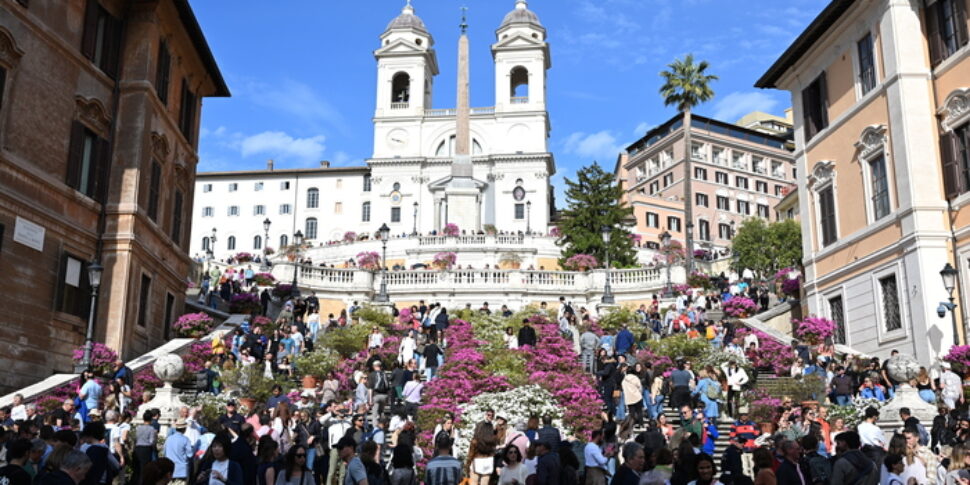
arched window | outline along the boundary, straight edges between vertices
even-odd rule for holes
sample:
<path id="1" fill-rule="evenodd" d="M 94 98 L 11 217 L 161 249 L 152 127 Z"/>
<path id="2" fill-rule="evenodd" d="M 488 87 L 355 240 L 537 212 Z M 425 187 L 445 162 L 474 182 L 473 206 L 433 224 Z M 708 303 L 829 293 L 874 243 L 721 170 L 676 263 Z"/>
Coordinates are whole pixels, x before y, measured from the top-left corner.
<path id="1" fill-rule="evenodd" d="M 362 202 L 362 211 L 361 222 L 370 222 L 371 218 L 371 206 L 370 202 Z"/>
<path id="2" fill-rule="evenodd" d="M 280 236 L 280 244 L 279 246 L 281 249 L 287 246 L 288 246 L 288 236 L 284 234 Z"/>
<path id="3" fill-rule="evenodd" d="M 262 236 L 258 235 L 254 237 L 253 242 L 253 249 L 257 250 L 262 249 Z"/>
<path id="4" fill-rule="evenodd" d="M 404 72 L 398 72 L 392 79 L 392 91 L 391 104 L 392 108 L 406 108 L 409 102 L 410 94 L 410 86 L 411 80 L 409 75 Z"/>
<path id="5" fill-rule="evenodd" d="M 210 250 L 210 238 L 208 237 L 203 237 L 202 242 L 202 251 L 206 251 Z"/>
<path id="6" fill-rule="evenodd" d="M 527 69 L 521 66 L 516 66 L 510 73 L 510 82 L 511 104 L 521 104 L 528 103 L 529 95 L 529 74 Z"/>
<path id="7" fill-rule="evenodd" d="M 235 236 L 229 236 L 227 240 L 227 249 L 230 250 L 235 250 L 236 248 L 236 240 Z"/>
<path id="8" fill-rule="evenodd" d="M 316 188 L 309 188 L 307 191 L 307 208 L 319 208 L 319 190 Z"/>
<path id="9" fill-rule="evenodd" d="M 312 240 L 317 238 L 317 219 L 312 217 L 306 219 L 304 235 L 305 239 Z"/>
<path id="10" fill-rule="evenodd" d="M 456 135 L 452 135 L 446 140 L 440 142 L 436 150 L 435 156 L 439 157 L 450 156 L 454 155 L 454 147 L 456 139 Z M 472 141 L 472 155 L 478 155 L 484 153 L 478 140 L 473 138 Z"/>

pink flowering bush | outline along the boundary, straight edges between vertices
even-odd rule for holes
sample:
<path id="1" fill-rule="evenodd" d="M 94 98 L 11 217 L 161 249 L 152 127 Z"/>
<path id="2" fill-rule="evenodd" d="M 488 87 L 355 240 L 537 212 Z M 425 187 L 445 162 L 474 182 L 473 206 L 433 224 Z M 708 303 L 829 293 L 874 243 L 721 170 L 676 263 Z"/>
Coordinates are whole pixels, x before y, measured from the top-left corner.
<path id="1" fill-rule="evenodd" d="M 253 254 L 246 252 L 238 252 L 234 257 L 235 260 L 240 263 L 244 263 L 249 262 L 253 260 Z"/>
<path id="2" fill-rule="evenodd" d="M 948 353 L 941 359 L 952 364 L 958 371 L 961 369 L 970 369 L 970 345 L 955 345 L 950 348 Z"/>
<path id="3" fill-rule="evenodd" d="M 834 321 L 821 317 L 811 316 L 802 320 L 793 322 L 797 325 L 794 335 L 810 344 L 816 345 L 821 343 L 834 334 L 836 326 Z"/>
<path id="4" fill-rule="evenodd" d="M 709 289 L 712 287 L 711 277 L 705 273 L 696 270 L 691 272 L 687 279 L 687 285 L 692 288 L 696 288 Z"/>
<path id="5" fill-rule="evenodd" d="M 270 318 L 260 315 L 253 318 L 250 324 L 251 332 L 258 328 L 261 329 L 261 332 L 263 335 L 267 335 L 275 328 L 275 324 Z"/>
<path id="6" fill-rule="evenodd" d="M 682 264 L 686 259 L 686 251 L 681 242 L 672 239 L 666 249 L 662 245 L 653 258 L 653 265 L 658 266 L 664 266 Z"/>
<path id="7" fill-rule="evenodd" d="M 703 249 L 696 249 L 693 251 L 693 255 L 695 259 L 704 259 L 708 257 L 709 253 L 707 250 Z"/>
<path id="8" fill-rule="evenodd" d="M 37 408 L 38 414 L 46 414 L 56 409 L 60 408 L 64 401 L 68 399 L 73 399 L 77 394 L 77 389 L 79 385 L 79 380 L 75 379 L 63 385 L 53 389 L 49 392 L 38 397 L 33 402 Z"/>
<path id="9" fill-rule="evenodd" d="M 572 256 L 565 260 L 563 267 L 568 270 L 579 271 L 586 271 L 596 267 L 600 264 L 594 256 L 580 253 Z"/>
<path id="10" fill-rule="evenodd" d="M 549 235 L 552 237 L 557 237 L 555 238 L 561 237 L 562 234 L 560 228 L 557 226 L 552 226 L 549 231 Z"/>
<path id="11" fill-rule="evenodd" d="M 277 283 L 271 291 L 272 296 L 279 298 L 285 298 L 289 297 L 292 293 L 293 287 L 291 284 L 283 283 Z"/>
<path id="12" fill-rule="evenodd" d="M 254 283 L 258 286 L 271 286 L 275 283 L 276 279 L 271 273 L 262 272 L 254 275 Z"/>
<path id="13" fill-rule="evenodd" d="M 773 397 L 762 391 L 753 391 L 752 394 L 753 399 L 750 403 L 750 418 L 757 423 L 773 423 L 777 421 L 780 416 L 777 411 L 782 404 L 782 399 Z"/>
<path id="14" fill-rule="evenodd" d="M 239 314 L 251 314 L 261 312 L 262 308 L 258 295 L 251 293 L 239 293 L 234 295 L 230 298 L 229 307 L 230 313 Z"/>
<path id="15" fill-rule="evenodd" d="M 131 392 L 133 401 L 133 405 L 129 409 L 134 410 L 144 402 L 142 398 L 145 391 L 149 391 L 153 392 L 158 388 L 163 386 L 163 382 L 156 376 L 151 366 L 147 366 L 134 374 L 133 384 Z"/>
<path id="16" fill-rule="evenodd" d="M 207 314 L 202 312 L 181 315 L 172 325 L 178 337 L 187 338 L 200 338 L 210 332 L 214 324 L 214 320 Z"/>
<path id="17" fill-rule="evenodd" d="M 435 255 L 433 261 L 434 266 L 443 269 L 451 269 L 455 265 L 457 257 L 456 253 L 452 252 L 440 252 Z"/>
<path id="18" fill-rule="evenodd" d="M 674 292 L 678 294 L 689 295 L 691 292 L 693 287 L 689 284 L 677 284 L 672 287 Z"/>
<path id="19" fill-rule="evenodd" d="M 455 223 L 449 223 L 445 225 L 442 231 L 443 235 L 448 236 L 458 236 L 460 233 L 460 229 Z"/>
<path id="20" fill-rule="evenodd" d="M 781 286 L 781 290 L 784 295 L 791 297 L 798 297 L 800 294 L 801 284 L 800 280 L 796 278 L 797 279 L 788 279 L 783 282 Z"/>
<path id="21" fill-rule="evenodd" d="M 636 355 L 637 361 L 644 364 L 651 363 L 654 373 L 666 376 L 676 367 L 672 359 L 668 356 L 655 353 L 651 348 L 648 347 L 637 352 Z"/>
<path id="22" fill-rule="evenodd" d="M 790 346 L 779 342 L 773 337 L 763 332 L 744 327 L 738 329 L 735 336 L 736 341 L 741 342 L 747 334 L 753 333 L 759 338 L 759 350 L 752 355 L 748 353 L 748 357 L 754 367 L 761 369 L 772 369 L 776 375 L 787 375 L 794 360 L 795 356 Z"/>
<path id="23" fill-rule="evenodd" d="M 740 296 L 733 296 L 729 301 L 725 302 L 722 306 L 723 311 L 729 316 L 737 318 L 746 318 L 759 312 L 760 306 L 752 300 L 746 297 Z"/>
<path id="24" fill-rule="evenodd" d="M 96 375 L 108 375 L 112 372 L 114 363 L 118 358 L 118 354 L 111 348 L 99 342 L 93 342 L 90 358 L 90 366 L 94 371 Z M 84 352 L 84 347 L 83 345 L 73 351 L 72 356 L 75 365 L 79 365 L 83 362 Z"/>
<path id="25" fill-rule="evenodd" d="M 358 236 L 356 232 L 350 231 L 348 231 L 344 233 L 343 237 L 343 241 L 348 243 L 356 241 L 357 237 Z"/>
<path id="26" fill-rule="evenodd" d="M 380 255 L 376 252 L 371 251 L 367 252 L 362 252 L 356 255 L 358 267 L 369 270 L 376 270 L 380 269 L 381 261 Z"/>
<path id="27" fill-rule="evenodd" d="M 212 356 L 211 342 L 205 341 L 197 341 L 191 344 L 187 352 L 182 356 L 184 365 L 184 374 L 193 374 L 203 370 L 206 362 L 210 360 Z"/>

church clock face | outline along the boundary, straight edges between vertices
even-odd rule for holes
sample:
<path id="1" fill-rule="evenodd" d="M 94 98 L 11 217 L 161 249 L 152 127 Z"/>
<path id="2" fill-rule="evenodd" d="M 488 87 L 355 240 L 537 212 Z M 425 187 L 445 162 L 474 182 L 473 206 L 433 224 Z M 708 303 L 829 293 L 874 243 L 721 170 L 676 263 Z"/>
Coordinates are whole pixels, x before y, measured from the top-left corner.
<path id="1" fill-rule="evenodd" d="M 525 190 L 520 186 L 521 187 L 516 187 L 513 191 L 513 196 L 516 201 L 522 201 L 525 197 Z"/>
<path id="2" fill-rule="evenodd" d="M 409 134 L 406 130 L 400 129 L 395 129 L 387 134 L 387 144 L 393 149 L 398 150 L 406 148 L 409 143 Z"/>

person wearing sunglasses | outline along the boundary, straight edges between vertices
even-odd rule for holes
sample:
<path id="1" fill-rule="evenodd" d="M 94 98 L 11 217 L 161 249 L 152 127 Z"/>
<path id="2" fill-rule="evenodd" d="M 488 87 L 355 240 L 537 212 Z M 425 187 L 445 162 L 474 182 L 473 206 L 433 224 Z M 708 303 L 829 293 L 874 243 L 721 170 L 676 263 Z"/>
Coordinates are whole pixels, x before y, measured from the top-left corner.
<path id="1" fill-rule="evenodd" d="M 286 455 L 284 465 L 284 469 L 280 471 L 275 481 L 275 485 L 316 485 L 315 480 L 307 464 L 307 449 L 301 445 L 295 445 L 289 449 Z"/>

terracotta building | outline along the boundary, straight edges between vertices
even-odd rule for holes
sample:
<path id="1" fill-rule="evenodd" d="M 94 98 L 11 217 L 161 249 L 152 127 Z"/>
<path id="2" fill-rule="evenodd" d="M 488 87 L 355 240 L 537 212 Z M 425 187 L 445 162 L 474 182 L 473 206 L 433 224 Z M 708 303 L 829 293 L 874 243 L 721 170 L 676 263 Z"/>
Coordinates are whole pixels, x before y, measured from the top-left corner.
<path id="1" fill-rule="evenodd" d="M 0 392 L 72 369 L 71 351 L 83 344 L 91 300 L 87 271 L 89 261 L 98 260 L 105 267 L 95 314 L 95 342 L 103 342 L 129 358 L 161 343 L 168 335 L 168 323 L 181 314 L 190 262 L 187 253 L 195 175 L 201 98 L 230 95 L 187 0 L 13 0 L 0 3 L 0 254 L 4 276 L 0 283 L 7 303 L 0 317 L 0 368 L 4 369 Z"/>
<path id="2" fill-rule="evenodd" d="M 833 318 L 840 326 L 839 338 L 856 350 L 884 357 L 893 349 L 916 356 L 923 364 L 946 352 L 953 343 L 964 340 L 968 277 L 970 254 L 970 49 L 968 45 L 968 0 L 886 0 L 859 2 L 834 0 L 822 12 L 757 82 L 756 87 L 790 90 L 794 107 L 796 153 L 806 283 L 804 287 L 809 312 Z M 956 314 L 940 304 L 950 297 L 940 273 L 948 263 L 957 269 Z"/>
<path id="3" fill-rule="evenodd" d="M 744 117 L 745 127 L 696 115 L 692 116 L 692 182 L 694 221 L 693 226 L 694 248 L 723 252 L 743 220 L 749 217 L 761 217 L 769 221 L 776 221 L 774 207 L 794 183 L 793 161 L 788 140 L 783 133 L 786 119 L 761 113 Z M 624 191 L 624 201 L 632 205 L 637 222 L 635 230 L 641 237 L 643 246 L 659 248 L 659 234 L 669 230 L 673 240 L 686 241 L 687 222 L 684 218 L 684 136 L 683 117 L 679 114 L 667 122 L 651 130 L 620 155 L 615 171 Z"/>

